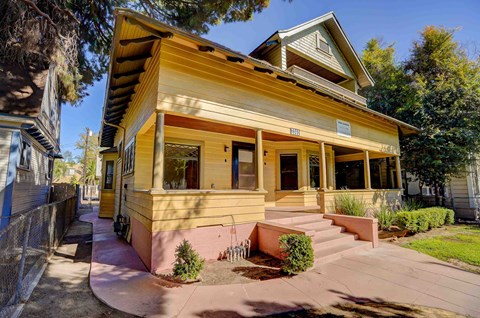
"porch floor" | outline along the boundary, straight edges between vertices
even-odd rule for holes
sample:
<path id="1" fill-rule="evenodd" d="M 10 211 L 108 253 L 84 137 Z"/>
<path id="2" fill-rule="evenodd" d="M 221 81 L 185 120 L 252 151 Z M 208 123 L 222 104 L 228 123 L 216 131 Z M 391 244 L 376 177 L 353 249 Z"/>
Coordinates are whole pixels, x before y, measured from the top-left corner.
<path id="1" fill-rule="evenodd" d="M 298 216 L 309 215 L 312 213 L 320 213 L 320 206 L 287 206 L 285 207 L 265 207 L 265 218 L 268 222 L 268 220 L 272 220 L 284 218 L 289 218 Z"/>

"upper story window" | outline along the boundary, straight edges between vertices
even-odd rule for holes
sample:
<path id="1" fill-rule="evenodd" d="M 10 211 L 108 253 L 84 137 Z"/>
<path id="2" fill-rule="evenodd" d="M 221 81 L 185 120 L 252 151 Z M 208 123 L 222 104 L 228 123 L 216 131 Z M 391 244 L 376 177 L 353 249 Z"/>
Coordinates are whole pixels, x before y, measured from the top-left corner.
<path id="1" fill-rule="evenodd" d="M 21 136 L 20 143 L 20 149 L 19 158 L 18 162 L 17 167 L 25 169 L 30 169 L 31 156 L 32 146 L 23 136 Z"/>
<path id="2" fill-rule="evenodd" d="M 327 54 L 330 54 L 330 45 L 323 39 L 317 34 L 316 38 L 316 42 L 317 50 L 321 51 Z"/>
<path id="3" fill-rule="evenodd" d="M 114 170 L 114 161 L 112 160 L 110 161 L 106 161 L 105 177 L 104 184 L 104 189 L 113 189 Z"/>

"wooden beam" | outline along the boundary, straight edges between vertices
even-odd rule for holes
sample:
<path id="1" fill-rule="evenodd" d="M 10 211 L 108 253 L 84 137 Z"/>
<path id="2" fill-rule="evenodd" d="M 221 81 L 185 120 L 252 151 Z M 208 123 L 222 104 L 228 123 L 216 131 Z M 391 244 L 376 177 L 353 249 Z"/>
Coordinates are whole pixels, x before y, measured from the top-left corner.
<path id="1" fill-rule="evenodd" d="M 227 58 L 226 58 L 228 61 L 233 62 L 244 63 L 244 59 L 239 57 L 231 56 L 227 56 Z"/>
<path id="2" fill-rule="evenodd" d="M 173 33 L 168 31 L 167 32 L 163 32 L 152 28 L 144 24 L 143 23 L 131 18 L 125 17 L 125 21 L 129 24 L 134 25 L 149 33 L 150 33 L 160 38 L 171 38 L 173 37 Z"/>
<path id="3" fill-rule="evenodd" d="M 145 36 L 147 37 L 128 39 L 120 40 L 119 42 L 121 46 L 127 46 L 131 44 L 140 44 L 149 43 L 160 39 L 159 38 L 158 36 Z"/>
<path id="4" fill-rule="evenodd" d="M 134 86 L 140 83 L 138 80 L 133 80 L 135 81 L 127 82 L 127 83 L 114 86 L 111 86 L 110 89 L 112 90 L 116 90 L 129 87 Z"/>
<path id="5" fill-rule="evenodd" d="M 126 96 L 121 98 L 118 98 L 118 100 L 114 102 L 113 101 L 109 103 L 110 108 L 111 107 L 114 107 L 120 105 L 122 105 L 131 101 L 131 95 Z"/>
<path id="6" fill-rule="evenodd" d="M 314 88 L 307 85 L 302 84 L 300 83 L 296 83 L 296 87 L 297 86 L 303 89 L 312 91 L 313 92 L 317 91 Z"/>
<path id="7" fill-rule="evenodd" d="M 254 70 L 259 72 L 264 73 L 272 74 L 273 72 L 273 71 L 267 68 L 263 68 L 255 66 L 254 65 Z"/>
<path id="8" fill-rule="evenodd" d="M 114 80 L 115 79 L 118 79 L 123 77 L 127 77 L 141 74 L 146 71 L 144 69 L 143 67 L 135 70 L 134 70 L 122 73 L 118 73 L 113 75 Z"/>
<path id="9" fill-rule="evenodd" d="M 115 111 L 121 109 L 125 106 L 127 106 L 129 102 L 125 102 L 120 104 L 116 104 L 112 106 L 111 105 L 110 111 Z"/>
<path id="10" fill-rule="evenodd" d="M 116 99 L 121 98 L 135 94 L 135 92 L 133 88 L 132 90 L 130 90 L 124 93 L 116 95 L 111 95 L 109 98 L 110 101 L 112 101 Z"/>
<path id="11" fill-rule="evenodd" d="M 211 52 L 211 53 L 215 51 L 215 48 L 211 46 L 207 46 L 199 45 L 198 48 L 199 51 L 204 52 Z"/>
<path id="12" fill-rule="evenodd" d="M 131 62 L 136 61 L 145 60 L 151 57 L 151 54 L 149 53 L 145 53 L 147 54 L 133 55 L 135 56 L 120 57 L 116 58 L 116 62 L 118 63 Z"/>

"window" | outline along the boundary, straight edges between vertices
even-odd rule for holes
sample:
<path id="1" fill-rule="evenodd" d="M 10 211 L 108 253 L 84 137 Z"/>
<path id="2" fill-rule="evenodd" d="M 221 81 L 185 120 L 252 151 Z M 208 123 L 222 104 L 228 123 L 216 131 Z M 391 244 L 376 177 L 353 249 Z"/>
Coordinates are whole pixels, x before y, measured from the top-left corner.
<path id="1" fill-rule="evenodd" d="M 21 135 L 20 144 L 20 149 L 19 158 L 17 166 L 20 168 L 26 169 L 30 169 L 31 153 L 31 149 L 32 147 L 30 143 L 22 136 Z"/>
<path id="2" fill-rule="evenodd" d="M 165 148 L 164 184 L 164 189 L 199 189 L 199 176 L 200 146 L 166 143 Z"/>
<path id="3" fill-rule="evenodd" d="M 298 190 L 298 175 L 297 158 L 297 154 L 281 154 L 280 158 L 281 190 Z"/>
<path id="4" fill-rule="evenodd" d="M 53 173 L 53 171 L 54 159 L 50 157 L 47 158 L 48 162 L 48 166 L 47 170 L 46 177 L 47 180 L 51 180 Z"/>
<path id="5" fill-rule="evenodd" d="M 135 150 L 135 139 L 134 139 L 126 146 L 123 161 L 124 159 L 123 166 L 123 174 L 128 174 L 133 172 L 134 170 Z"/>
<path id="6" fill-rule="evenodd" d="M 326 41 L 321 38 L 321 36 L 317 34 L 317 50 L 321 51 L 325 53 L 330 54 L 330 47 L 328 43 Z"/>
<path id="7" fill-rule="evenodd" d="M 75 173 L 75 169 L 71 168 L 68 170 L 68 174 L 69 176 L 73 176 Z"/>
<path id="8" fill-rule="evenodd" d="M 311 188 L 316 188 L 317 190 L 320 186 L 320 175 L 319 156 L 317 155 L 310 155 L 309 158 L 309 179 L 310 177 L 309 183 Z"/>
<path id="9" fill-rule="evenodd" d="M 104 189 L 113 189 L 114 168 L 114 161 L 106 161 L 105 177 L 104 184 Z"/>

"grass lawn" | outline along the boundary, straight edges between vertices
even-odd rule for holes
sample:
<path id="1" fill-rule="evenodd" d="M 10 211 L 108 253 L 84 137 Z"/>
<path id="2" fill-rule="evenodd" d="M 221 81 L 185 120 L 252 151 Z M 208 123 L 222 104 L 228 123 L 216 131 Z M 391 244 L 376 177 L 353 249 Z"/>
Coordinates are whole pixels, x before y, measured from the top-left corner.
<path id="1" fill-rule="evenodd" d="M 477 225 L 453 225 L 445 227 L 445 231 L 441 232 L 437 235 L 428 237 L 419 237 L 415 239 L 417 235 L 410 237 L 409 241 L 400 245 L 424 253 L 442 260 L 452 262 L 461 265 L 466 263 L 470 270 L 480 273 L 480 227 Z"/>

